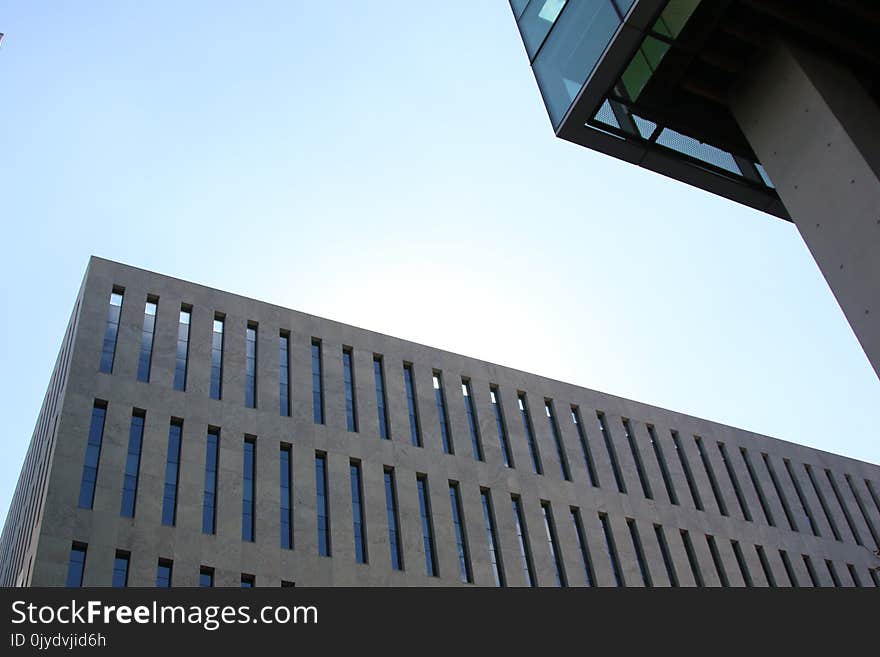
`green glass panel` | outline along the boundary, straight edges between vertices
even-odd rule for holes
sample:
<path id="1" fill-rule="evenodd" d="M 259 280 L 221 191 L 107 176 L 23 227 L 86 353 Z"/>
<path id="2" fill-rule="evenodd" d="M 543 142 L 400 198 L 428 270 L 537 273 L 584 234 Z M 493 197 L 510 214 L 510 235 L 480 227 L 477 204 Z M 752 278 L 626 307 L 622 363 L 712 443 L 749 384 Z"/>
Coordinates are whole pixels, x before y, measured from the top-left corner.
<path id="1" fill-rule="evenodd" d="M 621 80 L 630 100 L 636 101 L 653 73 L 647 60 L 641 50 L 638 50 L 621 77 Z"/>
<path id="2" fill-rule="evenodd" d="M 675 39 L 681 32 L 689 19 L 701 2 L 701 0 L 670 0 L 653 27 L 655 32 Z"/>

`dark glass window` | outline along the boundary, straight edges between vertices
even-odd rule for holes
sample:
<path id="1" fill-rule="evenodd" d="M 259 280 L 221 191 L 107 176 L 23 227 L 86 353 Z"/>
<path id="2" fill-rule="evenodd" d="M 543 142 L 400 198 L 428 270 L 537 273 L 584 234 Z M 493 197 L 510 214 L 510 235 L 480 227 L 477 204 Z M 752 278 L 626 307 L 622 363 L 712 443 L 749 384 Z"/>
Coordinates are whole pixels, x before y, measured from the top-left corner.
<path id="1" fill-rule="evenodd" d="M 695 483 L 687 455 L 683 449 L 678 432 L 673 430 L 671 433 L 672 440 L 686 479 L 687 484 L 696 509 L 703 510 L 703 506 L 701 497 Z"/>
<path id="2" fill-rule="evenodd" d="M 805 464 L 804 467 L 824 514 L 834 537 L 837 542 L 842 540 L 837 524 L 829 509 L 827 501 L 814 476 L 812 468 L 809 464 Z M 762 455 L 769 471 L 771 468 L 767 455 Z M 774 485 L 777 489 L 777 494 L 780 495 L 778 484 L 774 478 Z M 787 506 L 782 506 L 788 515 Z M 792 523 L 790 517 L 788 522 Z"/>
<path id="3" fill-rule="evenodd" d="M 505 466 L 513 468 L 514 466 L 507 433 L 502 410 L 499 390 L 497 386 L 490 386 L 490 397 L 496 422 L 496 426 L 499 438 L 502 456 Z"/>
<path id="4" fill-rule="evenodd" d="M 350 461 L 350 481 L 352 505 L 353 531 L 356 563 L 367 563 L 368 558 L 367 553 L 366 528 L 364 507 L 363 504 L 363 491 L 361 471 L 361 467 L 359 463 L 355 461 Z"/>
<path id="5" fill-rule="evenodd" d="M 591 587 L 595 586 L 596 582 L 592 564 L 592 560 L 589 549 L 580 511 L 577 507 L 570 507 L 570 512 L 576 535 L 584 569 L 585 582 L 586 586 Z"/>
<path id="6" fill-rule="evenodd" d="M 327 471 L 327 459 L 325 454 L 317 453 L 315 460 L 316 482 L 317 535 L 319 556 L 331 556 L 330 528 Z"/>
<path id="7" fill-rule="evenodd" d="M 442 382 L 442 374 L 438 371 L 434 371 L 433 376 L 433 384 L 440 428 L 443 451 L 448 454 L 453 454 L 454 450 L 451 438 L 451 434 L 446 409 L 446 402 Z"/>
<path id="8" fill-rule="evenodd" d="M 215 316 L 213 323 L 211 361 L 210 390 L 210 397 L 217 400 L 221 399 L 222 389 L 223 352 L 224 342 L 224 326 L 225 322 L 222 317 Z"/>
<path id="9" fill-rule="evenodd" d="M 599 516 L 605 541 L 605 545 L 615 582 L 616 586 L 621 587 L 626 586 L 620 564 L 609 518 L 606 514 L 600 512 Z"/>
<path id="10" fill-rule="evenodd" d="M 604 441 L 609 458 L 616 484 L 619 492 L 626 494 L 627 492 L 625 482 L 622 476 L 616 450 L 614 446 L 612 437 L 608 429 L 604 413 L 598 410 L 597 415 L 598 425 Z"/>
<path id="11" fill-rule="evenodd" d="M 653 493 L 645 473 L 640 452 L 629 420 L 623 417 L 622 422 L 625 435 L 633 457 L 643 494 L 646 499 L 653 499 Z"/>
<path id="12" fill-rule="evenodd" d="M 776 493 L 782 507 L 791 531 L 799 531 L 794 519 L 786 497 L 782 490 L 774 468 L 767 453 L 762 453 L 762 459 L 769 474 Z M 836 527 L 832 524 L 831 526 L 837 540 L 840 540 L 839 535 L 836 530 Z M 808 467 L 808 474 L 815 489 L 816 484 L 813 478 L 811 472 Z M 823 503 L 823 507 L 827 513 L 827 509 Z"/>
<path id="13" fill-rule="evenodd" d="M 677 572 L 669 550 L 669 548 L 662 526 L 656 523 L 654 526 L 655 533 L 671 587 L 679 587 L 679 582 Z"/>
<path id="14" fill-rule="evenodd" d="M 456 544 L 460 570 L 460 577 L 462 582 L 469 583 L 473 582 L 467 539 L 462 510 L 459 487 L 456 482 L 449 482 L 449 491 L 452 516 L 456 539 Z"/>
<path id="15" fill-rule="evenodd" d="M 281 548 L 286 549 L 292 549 L 293 543 L 292 466 L 292 447 L 288 444 L 282 444 L 280 451 L 280 532 Z"/>
<path id="16" fill-rule="evenodd" d="M 379 432 L 380 438 L 385 439 L 390 439 L 384 380 L 383 358 L 375 354 L 373 360 L 374 379 L 377 401 L 377 408 Z"/>
<path id="17" fill-rule="evenodd" d="M 698 562 L 688 530 L 681 530 L 680 532 L 690 567 L 697 587 L 703 587 L 705 586 L 701 570 Z M 760 546 L 758 546 L 759 550 L 759 554 L 763 554 L 760 551 Z"/>
<path id="18" fill-rule="evenodd" d="M 245 405 L 249 408 L 256 408 L 257 355 L 257 328 L 256 324 L 248 324 L 246 331 L 246 346 L 245 363 L 246 367 L 245 376 Z"/>
<path id="19" fill-rule="evenodd" d="M 354 377 L 354 371 L 352 362 L 353 356 L 353 351 L 349 348 L 343 348 L 343 365 L 347 429 L 351 432 L 357 432 L 358 428 L 356 402 L 356 397 Z"/>
<path id="20" fill-rule="evenodd" d="M 172 579 L 173 563 L 171 560 L 159 559 L 157 568 L 156 587 L 161 588 L 169 588 L 172 584 Z"/>
<path id="21" fill-rule="evenodd" d="M 647 428 L 652 447 L 657 461 L 668 497 L 671 504 L 675 505 L 679 504 L 677 493 L 675 489 L 673 481 L 670 475 L 662 448 L 654 426 L 649 424 Z"/>
<path id="22" fill-rule="evenodd" d="M 793 471 L 791 463 L 789 459 L 783 459 L 783 463 L 790 480 L 795 490 L 799 502 L 813 534 L 818 537 L 820 534 L 811 510 L 809 506 L 802 490 L 798 479 Z"/>
<path id="23" fill-rule="evenodd" d="M 589 442 L 581 418 L 578 406 L 571 406 L 571 417 L 577 431 L 587 474 L 591 485 L 595 487 L 599 487 L 599 481 L 596 472 L 595 464 Z"/>
<path id="24" fill-rule="evenodd" d="M 543 474 L 539 449 L 535 439 L 533 427 L 529 411 L 525 393 L 518 393 L 518 404 L 523 424 L 527 444 L 529 449 L 534 471 L 538 474 Z"/>
<path id="25" fill-rule="evenodd" d="M 790 583 L 791 587 L 798 588 L 800 584 L 795 573 L 787 551 L 783 550 L 778 550 L 785 570 Z"/>
<path id="26" fill-rule="evenodd" d="M 874 541 L 875 545 L 880 546 L 880 536 L 874 523 L 868 513 L 862 497 L 849 474 L 845 474 L 844 477 L 848 487 L 854 499 L 866 526 Z"/>
<path id="27" fill-rule="evenodd" d="M 145 306 L 142 334 L 137 373 L 137 380 L 147 383 L 150 379 L 151 363 L 156 319 L 158 298 L 154 297 L 148 297 Z"/>
<path id="28" fill-rule="evenodd" d="M 706 539 L 715 568 L 720 582 L 723 587 L 728 587 L 730 586 L 727 574 L 720 556 L 715 538 L 711 535 L 706 535 Z"/>
<path id="29" fill-rule="evenodd" d="M 389 534 L 389 541 L 391 562 L 393 570 L 403 570 L 403 565 L 397 502 L 396 483 L 393 469 L 387 468 L 384 471 L 384 478 L 386 501 L 386 512 Z"/>
<path id="30" fill-rule="evenodd" d="M 182 431 L 183 421 L 172 418 L 169 431 L 163 499 L 162 524 L 174 527 L 176 523 L 176 509 L 179 475 Z"/>
<path id="31" fill-rule="evenodd" d="M 530 59 L 533 59 L 541 45 L 555 23 L 566 3 L 566 0 L 532 0 L 527 6 L 518 21 L 522 38 Z"/>
<path id="32" fill-rule="evenodd" d="M 846 521 L 848 527 L 857 545 L 864 546 L 862 539 L 850 513 L 850 511 L 843 498 L 839 489 L 836 481 L 830 469 L 826 468 L 825 471 L 826 476 L 838 505 L 842 512 Z M 880 549 L 879 545 L 876 549 Z"/>
<path id="33" fill-rule="evenodd" d="M 627 519 L 627 523 L 642 579 L 644 587 L 652 587 L 653 583 L 644 553 L 637 525 L 634 519 Z"/>
<path id="34" fill-rule="evenodd" d="M 182 307 L 179 314 L 178 334 L 177 339 L 174 381 L 173 386 L 175 390 L 185 391 L 188 365 L 188 358 L 189 340 L 191 317 L 191 310 L 186 307 Z"/>
<path id="35" fill-rule="evenodd" d="M 695 440 L 701 460 L 708 477 L 712 491 L 721 515 L 728 516 L 726 504 L 718 485 L 714 470 L 709 459 L 702 440 L 699 436 L 695 436 Z"/>
<path id="36" fill-rule="evenodd" d="M 419 499 L 424 549 L 426 562 L 426 571 L 428 576 L 437 576 L 438 572 L 437 568 L 433 526 L 431 515 L 430 504 L 427 479 L 425 475 L 417 475 L 417 486 Z"/>
<path id="37" fill-rule="evenodd" d="M 567 586 L 567 583 L 563 560 L 558 541 L 555 524 L 551 507 L 549 502 L 541 502 L 541 506 L 548 546 L 554 565 L 554 569 L 557 585 L 563 587 Z"/>
<path id="38" fill-rule="evenodd" d="M 562 441 L 558 425 L 552 400 L 545 400 L 545 411 L 552 436 L 553 436 L 561 471 L 562 478 L 567 481 L 571 480 L 567 456 Z"/>
<path id="39" fill-rule="evenodd" d="M 219 428 L 208 428 L 206 440 L 206 457 L 204 491 L 203 508 L 203 521 L 202 532 L 208 534 L 214 534 L 216 530 L 216 503 L 219 459 Z"/>
<path id="40" fill-rule="evenodd" d="M 126 517 L 134 517 L 135 511 L 139 473 L 145 418 L 144 411 L 135 409 L 131 419 L 129 440 L 125 466 L 121 507 L 120 515 Z"/>
<path id="41" fill-rule="evenodd" d="M 256 441 L 254 437 L 247 436 L 244 441 L 243 448 L 243 477 L 242 500 L 242 541 L 255 541 L 255 481 Z"/>
<path id="42" fill-rule="evenodd" d="M 832 561 L 828 560 L 825 560 L 825 563 L 830 576 L 835 587 L 842 587 L 842 584 L 836 569 Z"/>
<path id="43" fill-rule="evenodd" d="M 322 362 L 322 351 L 320 341 L 313 339 L 311 345 L 312 376 L 313 390 L 313 419 L 316 424 L 324 424 L 324 408 L 323 385 Z"/>
<path id="44" fill-rule="evenodd" d="M 120 320 L 121 308 L 123 301 L 123 290 L 115 287 L 110 296 L 108 315 L 104 334 L 100 364 L 100 371 L 106 373 L 112 373 L 114 362 Z"/>
<path id="45" fill-rule="evenodd" d="M 241 588 L 255 588 L 255 579 L 254 575 L 246 574 L 242 573 L 241 576 L 241 585 L 240 583 Z"/>
<path id="46" fill-rule="evenodd" d="M 67 577 L 65 587 L 82 587 L 85 559 L 86 559 L 87 545 L 80 543 L 73 543 L 70 554 Z"/>
<path id="47" fill-rule="evenodd" d="M 738 541 L 731 539 L 731 546 L 746 587 L 753 587 L 754 585 L 740 545 Z"/>
<path id="48" fill-rule="evenodd" d="M 408 411 L 412 445 L 421 447 L 422 444 L 415 387 L 413 368 L 411 364 L 404 363 L 404 381 L 406 390 L 408 406 Z"/>
<path id="49" fill-rule="evenodd" d="M 774 576 L 765 552 L 762 546 L 756 545 L 755 547 L 763 572 L 768 583 L 768 587 L 772 588 L 777 586 Z"/>
<path id="50" fill-rule="evenodd" d="M 498 545 L 496 526 L 490 491 L 482 489 L 480 493 L 485 527 L 486 529 L 490 564 L 492 569 L 495 585 L 499 587 L 505 586 L 505 582 L 501 556 Z"/>
<path id="51" fill-rule="evenodd" d="M 721 442 L 717 442 L 717 446 L 729 478 L 733 487 L 738 504 L 745 520 L 752 521 L 751 513 L 742 491 L 732 463 L 729 459 L 725 445 Z"/>
<path id="52" fill-rule="evenodd" d="M 776 526 L 775 521 L 766 499 L 763 488 L 754 470 L 749 454 L 745 448 L 740 448 L 740 452 L 744 462 L 751 481 L 754 488 L 767 523 L 771 526 Z"/>
<path id="53" fill-rule="evenodd" d="M 129 564 L 130 557 L 128 552 L 117 551 L 115 556 L 112 579 L 112 587 L 119 588 L 123 588 L 127 587 Z"/>
<path id="54" fill-rule="evenodd" d="M 214 568 L 202 567 L 200 569 L 199 587 L 214 587 Z"/>
<path id="55" fill-rule="evenodd" d="M 107 403 L 96 399 L 93 408 L 83 469 L 79 499 L 79 508 L 91 509 L 93 505 L 98 468 L 100 458 Z"/>
<path id="56" fill-rule="evenodd" d="M 523 573 L 526 585 L 532 587 L 537 585 L 535 579 L 531 553 L 527 531 L 520 498 L 512 495 L 511 499 L 517 539 L 521 555 Z"/>
<path id="57" fill-rule="evenodd" d="M 472 393 L 470 381 L 464 378 L 462 380 L 462 390 L 472 443 L 473 456 L 475 460 L 482 461 L 484 460 L 477 418 Z"/>
<path id="58" fill-rule="evenodd" d="M 291 411 L 290 408 L 289 383 L 290 357 L 290 337 L 288 333 L 281 332 L 279 339 L 279 380 L 280 386 L 279 395 L 281 416 L 289 416 Z"/>

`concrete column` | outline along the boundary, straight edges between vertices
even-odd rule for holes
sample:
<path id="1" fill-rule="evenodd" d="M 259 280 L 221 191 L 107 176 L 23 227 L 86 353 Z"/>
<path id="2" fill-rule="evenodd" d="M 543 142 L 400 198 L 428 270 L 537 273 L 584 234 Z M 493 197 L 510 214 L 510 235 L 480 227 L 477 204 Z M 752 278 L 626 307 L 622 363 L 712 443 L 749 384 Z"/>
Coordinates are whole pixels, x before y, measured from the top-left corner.
<path id="1" fill-rule="evenodd" d="M 876 372 L 880 375 L 880 257 L 880 122 L 880 109 L 846 68 L 781 41 L 769 50 L 764 61 L 755 68 L 756 73 L 731 100 L 731 109 L 745 135 L 769 175 Z"/>

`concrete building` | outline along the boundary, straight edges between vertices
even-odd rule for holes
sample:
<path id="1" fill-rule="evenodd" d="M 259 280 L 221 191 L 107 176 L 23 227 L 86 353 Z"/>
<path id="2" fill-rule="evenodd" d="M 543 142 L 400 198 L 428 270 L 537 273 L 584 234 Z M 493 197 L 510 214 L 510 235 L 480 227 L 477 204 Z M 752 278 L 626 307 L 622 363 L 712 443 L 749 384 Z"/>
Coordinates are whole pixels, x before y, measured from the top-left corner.
<path id="1" fill-rule="evenodd" d="M 511 0 L 511 5 L 556 136 L 627 161 L 793 222 L 808 246 L 875 371 L 880 374 L 880 182 L 880 11 L 875 2 L 859 0 L 586 0 Z"/>
<path id="2" fill-rule="evenodd" d="M 880 586 L 873 550 L 880 541 L 880 467 L 357 328 L 102 259 L 90 259 L 0 540 L 0 584 L 7 586 L 189 586 L 372 585 L 767 586 Z"/>

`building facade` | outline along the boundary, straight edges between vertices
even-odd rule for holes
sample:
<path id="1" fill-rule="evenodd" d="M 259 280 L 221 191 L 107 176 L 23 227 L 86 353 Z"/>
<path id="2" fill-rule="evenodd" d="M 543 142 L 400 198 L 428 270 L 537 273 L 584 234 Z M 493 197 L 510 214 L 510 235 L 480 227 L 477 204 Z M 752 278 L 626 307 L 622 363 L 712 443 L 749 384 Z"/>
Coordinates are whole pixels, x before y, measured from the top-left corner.
<path id="1" fill-rule="evenodd" d="M 875 3 L 785 0 L 509 0 L 556 136 L 651 170 L 794 223 L 816 261 L 875 371 L 880 375 L 880 237 L 880 16 Z"/>
<path id="2" fill-rule="evenodd" d="M 342 324 L 94 257 L 90 259 L 0 540 L 0 584 L 7 586 L 469 586 L 880 586 L 874 549 L 880 541 L 880 467 Z"/>

